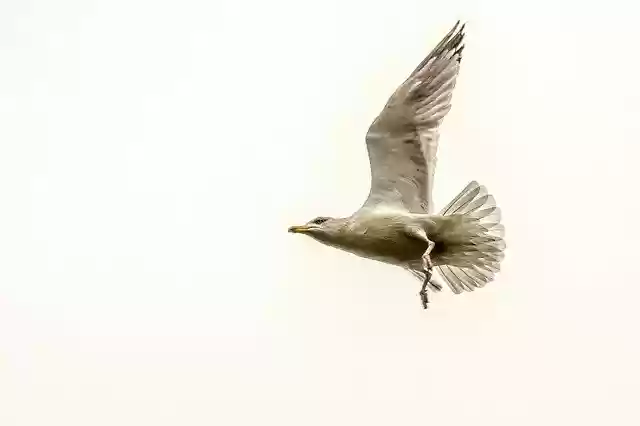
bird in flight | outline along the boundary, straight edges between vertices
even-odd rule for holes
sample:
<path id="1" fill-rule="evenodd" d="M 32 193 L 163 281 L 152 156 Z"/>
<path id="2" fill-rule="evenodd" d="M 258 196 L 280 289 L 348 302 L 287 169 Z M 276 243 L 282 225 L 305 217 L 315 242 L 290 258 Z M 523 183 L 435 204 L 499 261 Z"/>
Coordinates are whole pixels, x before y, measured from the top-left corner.
<path id="1" fill-rule="evenodd" d="M 432 276 L 435 269 L 455 294 L 482 287 L 493 279 L 498 271 L 506 248 L 500 210 L 484 186 L 472 181 L 437 214 L 433 213 L 432 192 L 439 136 L 439 125 L 451 107 L 452 94 L 460 68 L 465 26 L 458 21 L 440 42 L 395 91 L 369 129 L 366 136 L 371 172 L 371 188 L 367 199 L 358 211 L 346 218 L 317 217 L 303 225 L 290 227 L 289 232 L 307 235 L 324 244 L 367 258 L 399 266 L 409 271 L 423 282 L 419 293 L 424 309 L 428 306 L 428 290 L 441 291 L 443 287 Z"/>

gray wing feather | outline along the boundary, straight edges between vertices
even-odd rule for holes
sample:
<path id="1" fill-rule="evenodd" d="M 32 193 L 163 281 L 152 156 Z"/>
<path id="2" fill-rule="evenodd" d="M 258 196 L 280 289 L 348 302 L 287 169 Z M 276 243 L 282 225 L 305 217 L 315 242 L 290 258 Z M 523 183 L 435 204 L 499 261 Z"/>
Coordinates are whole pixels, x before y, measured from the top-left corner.
<path id="1" fill-rule="evenodd" d="M 430 212 L 432 208 L 431 196 L 439 135 L 438 126 L 451 107 L 452 92 L 458 75 L 464 36 L 464 25 L 459 26 L 459 21 L 436 47 L 420 64 L 390 98 L 382 111 L 369 128 L 366 139 L 371 169 L 371 188 L 369 196 L 362 208 L 368 209 L 381 204 L 389 205 L 418 213 Z"/>

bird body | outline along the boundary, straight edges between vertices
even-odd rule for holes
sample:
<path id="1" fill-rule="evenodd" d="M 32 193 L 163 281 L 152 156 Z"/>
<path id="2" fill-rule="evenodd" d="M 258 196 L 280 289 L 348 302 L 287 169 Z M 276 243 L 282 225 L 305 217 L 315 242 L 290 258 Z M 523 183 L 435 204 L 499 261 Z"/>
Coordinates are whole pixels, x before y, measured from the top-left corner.
<path id="1" fill-rule="evenodd" d="M 461 58 L 464 24 L 459 28 L 459 21 L 452 29 L 394 93 L 367 132 L 366 140 L 371 168 L 371 188 L 368 198 L 358 211 L 346 218 L 317 217 L 304 225 L 289 228 L 290 232 L 306 234 L 324 244 L 367 258 L 403 267 L 422 280 L 423 285 L 420 293 L 423 305 L 427 307 L 427 286 L 439 291 L 442 287 L 433 279 L 432 271 L 436 270 L 454 292 L 472 291 L 492 280 L 504 255 L 504 227 L 500 224 L 501 214 L 493 198 L 483 186 L 473 181 L 437 214 L 433 214 L 432 192 L 439 136 L 439 125 L 451 107 L 452 92 L 458 75 Z"/>
<path id="2" fill-rule="evenodd" d="M 410 214 L 406 212 L 390 210 L 373 210 L 366 213 L 362 213 L 343 219 L 334 219 L 342 225 L 336 224 L 334 233 L 315 232 L 311 230 L 307 233 L 315 239 L 326 244 L 363 257 L 395 265 L 402 266 L 420 259 L 429 244 L 411 236 L 409 229 L 416 227 L 427 230 L 430 220 L 428 215 Z"/>

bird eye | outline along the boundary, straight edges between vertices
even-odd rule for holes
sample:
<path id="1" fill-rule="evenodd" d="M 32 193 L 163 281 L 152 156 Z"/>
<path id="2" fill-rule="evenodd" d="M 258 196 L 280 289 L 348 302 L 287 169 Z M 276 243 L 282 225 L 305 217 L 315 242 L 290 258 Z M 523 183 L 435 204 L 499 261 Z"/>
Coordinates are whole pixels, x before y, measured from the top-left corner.
<path id="1" fill-rule="evenodd" d="M 319 217 L 312 220 L 311 223 L 319 225 L 329 220 L 329 218 L 325 217 Z"/>

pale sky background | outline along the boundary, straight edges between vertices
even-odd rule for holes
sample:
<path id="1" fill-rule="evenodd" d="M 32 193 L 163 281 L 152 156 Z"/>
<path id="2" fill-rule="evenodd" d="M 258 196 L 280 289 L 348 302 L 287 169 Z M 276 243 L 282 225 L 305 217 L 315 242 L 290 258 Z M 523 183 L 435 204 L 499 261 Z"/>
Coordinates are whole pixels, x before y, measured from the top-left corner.
<path id="1" fill-rule="evenodd" d="M 632 2 L 486 1 L 299 1 L 3 0 L 0 4 L 0 420 L 2 426 L 395 425 L 639 425 L 640 281 L 637 273 L 639 232 L 640 76 L 638 12 Z M 423 311 L 417 294 L 420 283 L 404 271 L 321 246 L 310 239 L 285 233 L 287 226 L 321 215 L 348 215 L 361 204 L 368 192 L 369 172 L 363 136 L 369 124 L 397 86 L 459 18 L 468 21 L 467 45 L 452 110 L 443 124 L 435 191 L 438 209 L 474 178 L 488 187 L 503 209 L 509 248 L 500 278 L 479 292 L 455 296 L 447 291 L 432 297 L 431 310 Z"/>

